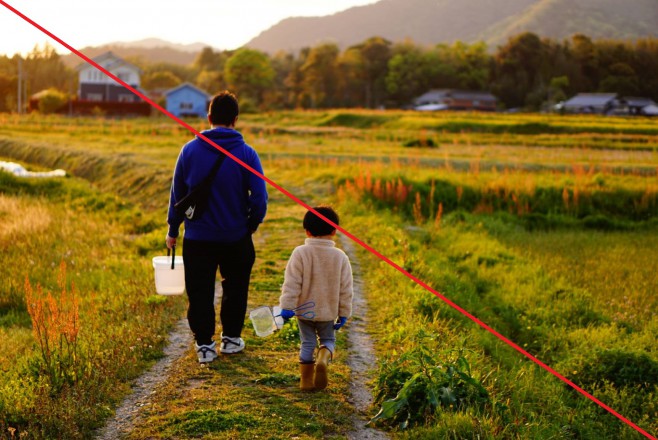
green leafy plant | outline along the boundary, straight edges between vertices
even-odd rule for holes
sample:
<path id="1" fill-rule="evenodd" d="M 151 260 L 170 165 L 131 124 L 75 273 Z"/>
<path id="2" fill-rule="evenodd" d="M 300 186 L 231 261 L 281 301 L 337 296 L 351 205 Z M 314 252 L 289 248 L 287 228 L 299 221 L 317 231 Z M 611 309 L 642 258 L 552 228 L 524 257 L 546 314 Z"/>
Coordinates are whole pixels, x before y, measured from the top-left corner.
<path id="1" fill-rule="evenodd" d="M 420 330 L 412 349 L 393 361 L 384 362 L 377 385 L 377 401 L 383 400 L 380 411 L 371 419 L 370 423 L 381 422 L 392 426 L 397 425 L 402 429 L 432 421 L 438 410 L 451 411 L 459 411 L 471 407 L 480 408 L 490 402 L 489 393 L 476 378 L 472 377 L 470 365 L 465 356 L 465 350 L 436 351 L 432 345 L 432 336 Z M 396 392 L 395 398 L 390 397 L 392 392 Z"/>

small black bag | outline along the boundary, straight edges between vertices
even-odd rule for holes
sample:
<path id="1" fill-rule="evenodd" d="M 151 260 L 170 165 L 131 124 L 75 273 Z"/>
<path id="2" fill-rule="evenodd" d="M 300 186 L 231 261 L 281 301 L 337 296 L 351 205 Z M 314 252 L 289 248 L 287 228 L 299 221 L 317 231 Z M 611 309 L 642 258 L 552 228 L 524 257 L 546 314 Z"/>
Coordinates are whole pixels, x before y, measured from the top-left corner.
<path id="1" fill-rule="evenodd" d="M 220 152 L 220 156 L 207 176 L 185 196 L 174 205 L 174 209 L 179 215 L 183 215 L 189 220 L 195 220 L 199 219 L 208 206 L 208 202 L 211 191 L 212 182 L 227 155 Z"/>

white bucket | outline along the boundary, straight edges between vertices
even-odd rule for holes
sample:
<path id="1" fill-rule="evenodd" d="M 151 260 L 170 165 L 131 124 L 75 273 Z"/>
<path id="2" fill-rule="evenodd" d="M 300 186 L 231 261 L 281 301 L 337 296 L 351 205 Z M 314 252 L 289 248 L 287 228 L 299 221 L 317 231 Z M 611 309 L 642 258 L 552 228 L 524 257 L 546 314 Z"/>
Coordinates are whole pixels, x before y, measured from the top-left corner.
<path id="1" fill-rule="evenodd" d="M 183 257 L 179 256 L 175 257 L 173 270 L 171 269 L 172 259 L 170 256 L 158 256 L 153 258 L 154 275 L 155 279 L 156 292 L 161 295 L 182 295 L 185 289 L 184 266 Z"/>

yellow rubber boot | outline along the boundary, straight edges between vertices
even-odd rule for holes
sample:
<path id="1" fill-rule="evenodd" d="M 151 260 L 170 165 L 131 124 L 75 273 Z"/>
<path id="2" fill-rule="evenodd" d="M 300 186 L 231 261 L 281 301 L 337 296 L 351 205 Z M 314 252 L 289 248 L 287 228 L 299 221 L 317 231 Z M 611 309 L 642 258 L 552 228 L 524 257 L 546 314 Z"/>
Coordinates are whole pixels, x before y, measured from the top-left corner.
<path id="1" fill-rule="evenodd" d="M 316 389 L 321 390 L 326 388 L 328 383 L 327 370 L 328 372 L 328 365 L 332 359 L 333 355 L 331 351 L 325 346 L 320 346 L 316 358 L 315 373 L 314 384 Z"/>
<path id="2" fill-rule="evenodd" d="M 304 391 L 309 391 L 314 390 L 314 375 L 315 363 L 300 363 L 300 373 L 301 377 L 300 382 L 300 389 Z"/>

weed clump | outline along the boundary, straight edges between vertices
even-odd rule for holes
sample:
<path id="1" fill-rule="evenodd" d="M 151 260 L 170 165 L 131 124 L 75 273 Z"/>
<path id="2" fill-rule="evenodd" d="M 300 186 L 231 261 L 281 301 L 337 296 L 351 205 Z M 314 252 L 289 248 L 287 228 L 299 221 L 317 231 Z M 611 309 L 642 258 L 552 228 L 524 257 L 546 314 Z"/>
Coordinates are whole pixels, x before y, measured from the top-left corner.
<path id="1" fill-rule="evenodd" d="M 582 221 L 583 225 L 586 229 L 593 229 L 605 231 L 611 231 L 632 229 L 627 224 L 611 219 L 604 215 L 592 215 L 584 217 Z"/>
<path id="2" fill-rule="evenodd" d="M 405 142 L 403 144 L 404 147 L 437 147 L 436 141 L 435 143 L 433 139 L 430 138 L 426 138 L 428 139 L 412 139 Z"/>
<path id="3" fill-rule="evenodd" d="M 437 413 L 441 411 L 452 412 L 470 409 L 480 409 L 490 402 L 489 393 L 476 378 L 472 376 L 470 365 L 463 350 L 436 351 L 431 347 L 432 337 L 421 330 L 412 349 L 393 361 L 389 360 L 383 363 L 376 384 L 376 401 L 382 404 L 380 411 L 371 419 L 370 423 L 382 423 L 403 429 L 414 426 L 422 426 L 435 420 Z"/>
<path id="4" fill-rule="evenodd" d="M 636 353 L 619 350 L 605 350 L 595 354 L 578 374 L 579 382 L 585 386 L 602 385 L 607 382 L 618 388 L 635 388 L 648 389 L 655 388 L 658 384 L 658 362 L 652 359 L 645 353 Z"/>
<path id="5" fill-rule="evenodd" d="M 36 377 L 44 376 L 47 380 L 51 393 L 56 394 L 66 385 L 70 386 L 85 378 L 87 367 L 78 350 L 79 319 L 77 294 L 74 288 L 67 289 L 66 282 L 66 267 L 64 262 L 60 265 L 59 285 L 62 291 L 58 298 L 49 293 L 45 296 L 39 284 L 34 290 L 27 278 L 25 284 L 27 309 L 32 321 L 33 334 L 38 345 L 41 356 L 39 360 L 30 365 Z"/>
<path id="6" fill-rule="evenodd" d="M 391 119 L 391 117 L 386 115 L 352 113 L 348 113 L 338 112 L 340 113 L 331 114 L 318 125 L 323 126 L 336 126 L 365 129 L 366 128 L 371 128 L 379 126 L 385 123 Z"/>

